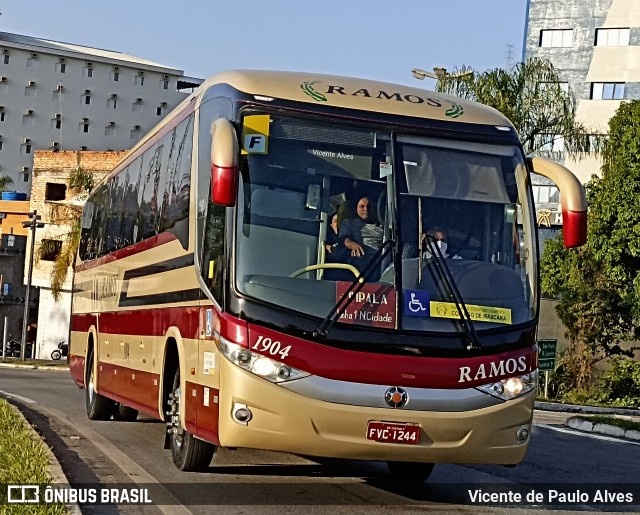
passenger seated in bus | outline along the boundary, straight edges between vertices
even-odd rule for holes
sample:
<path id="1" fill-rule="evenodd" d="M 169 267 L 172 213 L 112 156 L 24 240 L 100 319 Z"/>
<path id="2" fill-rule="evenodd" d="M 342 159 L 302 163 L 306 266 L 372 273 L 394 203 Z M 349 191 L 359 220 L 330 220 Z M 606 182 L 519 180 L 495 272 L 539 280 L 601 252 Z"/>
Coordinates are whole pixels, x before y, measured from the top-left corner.
<path id="1" fill-rule="evenodd" d="M 339 239 L 339 234 L 338 213 L 336 212 L 329 217 L 330 222 L 327 228 L 324 244 L 325 246 L 325 263 L 346 263 L 349 258 L 349 252 Z M 323 275 L 324 280 L 349 280 L 352 275 L 347 271 L 339 269 L 326 269 Z"/>
<path id="2" fill-rule="evenodd" d="M 367 196 L 363 196 L 357 201 L 356 210 L 357 217 L 354 219 L 343 220 L 339 230 L 339 240 L 348 251 L 349 256 L 348 263 L 353 265 L 362 273 L 368 264 L 382 244 L 383 236 L 383 228 L 375 223 L 372 213 L 372 208 L 370 200 Z M 371 274 L 367 279 L 373 281 L 377 280 L 380 275 L 380 270 L 373 270 Z"/>

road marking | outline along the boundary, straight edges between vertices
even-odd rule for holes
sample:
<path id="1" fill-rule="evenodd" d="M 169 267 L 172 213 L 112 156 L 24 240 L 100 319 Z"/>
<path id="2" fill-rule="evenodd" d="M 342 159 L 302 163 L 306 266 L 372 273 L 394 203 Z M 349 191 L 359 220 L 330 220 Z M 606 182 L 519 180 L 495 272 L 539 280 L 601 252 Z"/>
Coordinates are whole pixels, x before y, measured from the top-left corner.
<path id="1" fill-rule="evenodd" d="M 635 445 L 640 445 L 640 442 L 635 442 L 620 438 L 616 438 L 598 434 L 596 433 L 588 433 L 566 428 L 550 426 L 545 424 L 534 424 L 539 427 L 570 434 L 601 440 L 612 442 L 628 444 Z"/>
<path id="2" fill-rule="evenodd" d="M 192 515 L 192 512 L 182 505 L 179 500 L 148 472 L 129 457 L 117 447 L 99 434 L 88 428 L 75 424 L 72 425 L 68 416 L 64 413 L 53 408 L 44 408 L 40 407 L 39 412 L 48 413 L 71 427 L 94 445 L 106 456 L 110 459 L 126 474 L 131 478 L 134 484 L 154 484 L 163 491 L 166 497 L 172 500 L 173 505 L 164 505 L 152 504 L 166 515 Z"/>
<path id="3" fill-rule="evenodd" d="M 15 399 L 27 404 L 37 404 L 37 401 L 33 400 L 29 398 L 8 392 L 0 390 L 0 394 L 6 397 Z"/>

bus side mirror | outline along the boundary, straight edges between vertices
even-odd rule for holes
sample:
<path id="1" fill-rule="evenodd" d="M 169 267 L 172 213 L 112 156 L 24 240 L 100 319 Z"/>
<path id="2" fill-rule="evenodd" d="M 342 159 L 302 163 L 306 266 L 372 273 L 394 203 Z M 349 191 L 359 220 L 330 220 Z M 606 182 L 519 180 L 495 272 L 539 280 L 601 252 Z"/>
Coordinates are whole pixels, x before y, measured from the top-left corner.
<path id="1" fill-rule="evenodd" d="M 563 227 L 564 245 L 568 248 L 578 247 L 585 244 L 587 239 L 587 205 L 585 192 L 583 187 L 573 173 L 565 167 L 557 163 L 544 159 L 535 157 L 528 159 L 535 173 L 546 177 L 555 183 L 560 191 L 561 206 L 563 218 Z"/>
<path id="2" fill-rule="evenodd" d="M 211 141 L 211 201 L 215 204 L 230 207 L 235 205 L 236 201 L 238 182 L 238 158 L 239 152 L 235 129 L 229 120 L 220 117 L 210 125 Z"/>

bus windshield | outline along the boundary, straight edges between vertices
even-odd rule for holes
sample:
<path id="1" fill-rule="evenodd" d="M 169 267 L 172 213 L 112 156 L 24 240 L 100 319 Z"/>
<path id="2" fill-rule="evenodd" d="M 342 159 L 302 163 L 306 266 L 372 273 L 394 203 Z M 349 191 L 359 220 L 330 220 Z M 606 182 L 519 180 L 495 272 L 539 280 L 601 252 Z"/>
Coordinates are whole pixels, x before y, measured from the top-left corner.
<path id="1" fill-rule="evenodd" d="M 477 330 L 503 328 L 533 320 L 537 303 L 537 255 L 529 181 L 520 149 L 514 145 L 499 145 L 443 139 L 272 115 L 261 115 L 265 139 L 255 149 L 246 148 L 257 115 L 250 114 L 243 120 L 243 154 L 236 223 L 235 254 L 235 288 L 241 295 L 323 320 L 385 241 L 389 250 L 379 257 L 337 323 L 414 332 L 461 332 L 461 306 Z M 337 220 L 337 234 L 332 227 L 334 215 Z"/>

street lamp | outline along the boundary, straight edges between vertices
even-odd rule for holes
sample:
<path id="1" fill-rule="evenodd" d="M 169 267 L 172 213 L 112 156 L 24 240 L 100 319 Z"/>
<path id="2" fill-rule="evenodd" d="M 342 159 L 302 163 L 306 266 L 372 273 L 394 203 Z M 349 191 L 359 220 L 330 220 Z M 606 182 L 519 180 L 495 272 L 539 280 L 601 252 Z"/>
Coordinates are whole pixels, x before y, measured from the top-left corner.
<path id="1" fill-rule="evenodd" d="M 438 80 L 442 79 L 446 74 L 446 68 L 440 67 L 433 67 L 434 72 L 429 72 L 422 69 L 416 68 L 412 68 L 411 72 L 414 78 L 421 80 L 423 80 L 426 78 L 432 78 Z"/>
<path id="2" fill-rule="evenodd" d="M 24 361 L 25 357 L 26 343 L 26 336 L 28 320 L 30 295 L 30 290 L 32 279 L 33 265 L 33 261 L 35 245 L 35 234 L 36 228 L 44 228 L 44 223 L 40 221 L 41 217 L 42 216 L 37 214 L 37 210 L 28 213 L 30 221 L 26 221 L 22 222 L 22 227 L 31 229 L 31 243 L 28 273 L 28 278 L 26 288 L 25 303 L 22 332 L 21 345 L 20 360 Z M 34 344 L 34 351 L 35 349 L 35 342 Z"/>
<path id="3" fill-rule="evenodd" d="M 433 73 L 418 68 L 414 68 L 410 71 L 415 79 L 423 80 L 426 78 L 432 78 L 438 80 L 444 79 L 446 76 L 457 77 L 462 77 L 474 74 L 472 70 L 453 73 L 448 73 L 446 68 L 442 67 L 433 67 Z"/>

